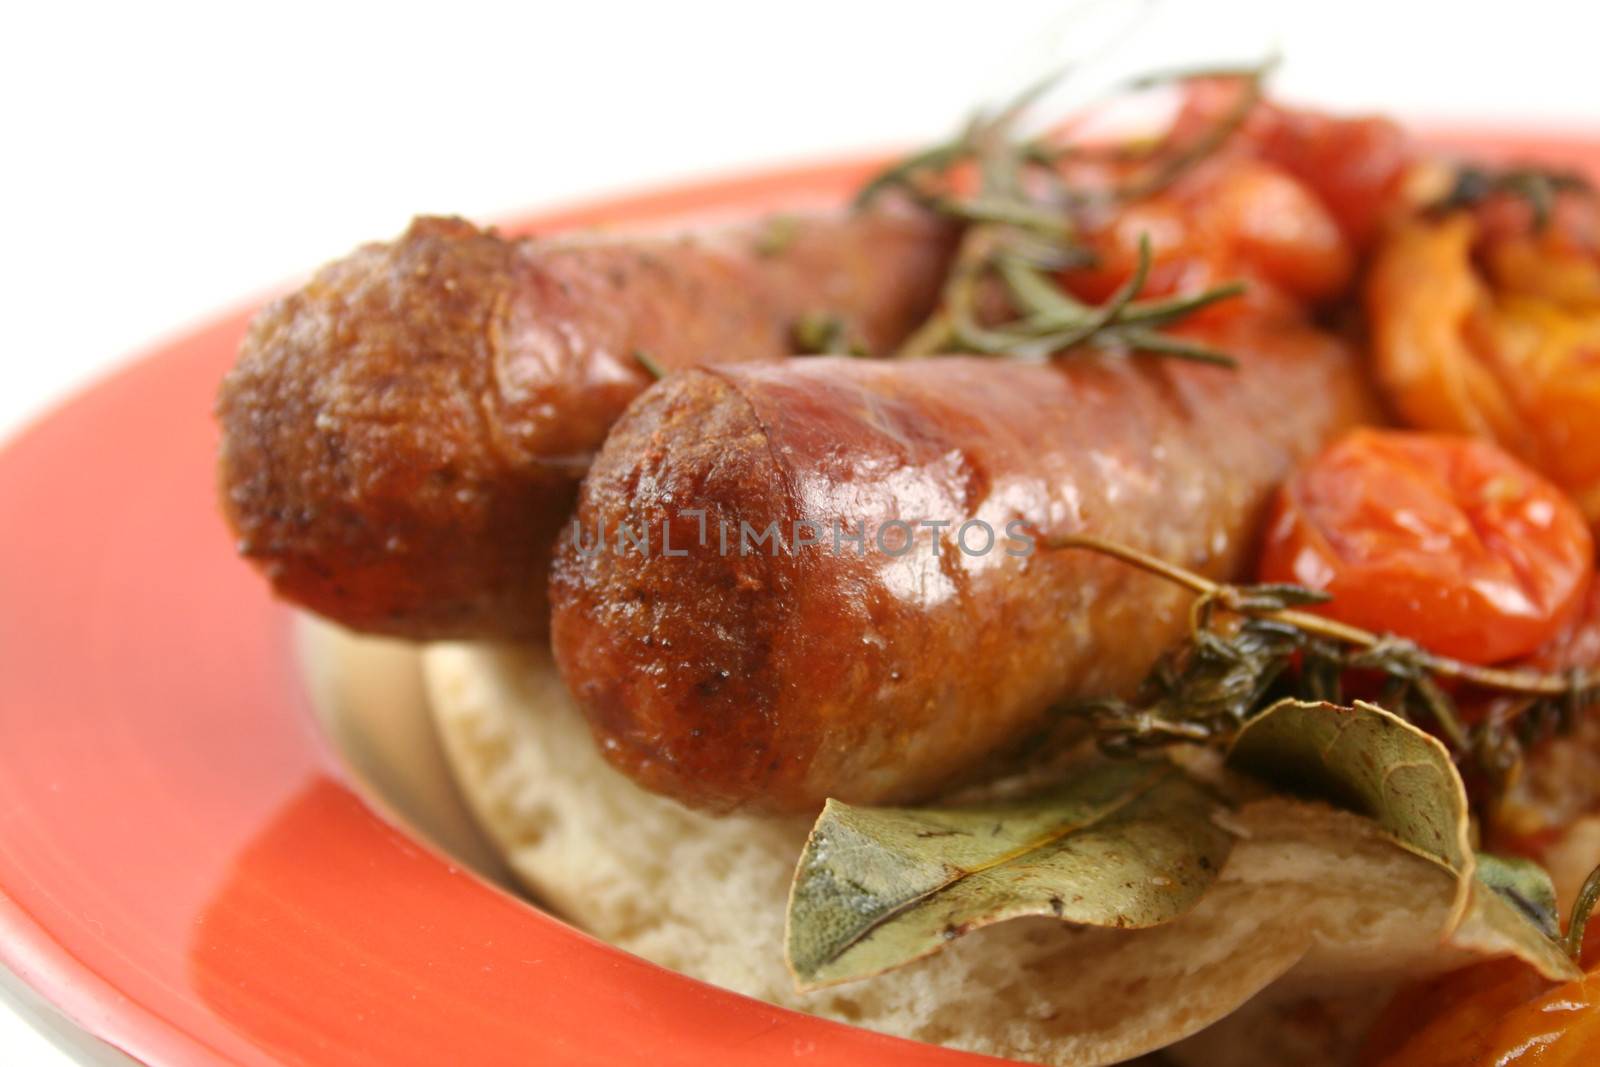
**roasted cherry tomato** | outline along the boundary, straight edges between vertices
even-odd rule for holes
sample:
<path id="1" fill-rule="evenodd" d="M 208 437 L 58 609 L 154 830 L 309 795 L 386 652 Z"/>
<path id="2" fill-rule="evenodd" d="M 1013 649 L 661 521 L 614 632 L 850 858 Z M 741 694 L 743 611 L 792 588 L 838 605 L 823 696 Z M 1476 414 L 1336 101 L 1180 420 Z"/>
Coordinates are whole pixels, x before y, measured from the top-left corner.
<path id="1" fill-rule="evenodd" d="M 1526 202 L 1500 197 L 1443 218 L 1420 216 L 1396 227 L 1381 243 L 1367 277 L 1364 294 L 1378 379 L 1392 407 L 1408 423 L 1419 428 L 1490 436 L 1572 493 L 1590 520 L 1600 522 L 1600 248 L 1600 202 L 1588 194 L 1564 194 L 1546 226 L 1537 225 Z"/>
<path id="2" fill-rule="evenodd" d="M 1384 218 L 1402 206 L 1407 179 L 1418 157 L 1416 147 L 1398 124 L 1382 117 L 1343 117 L 1293 109 L 1262 100 L 1253 107 L 1236 134 L 1224 146 L 1224 153 L 1250 155 L 1278 168 L 1305 185 L 1324 204 L 1357 250 L 1366 248 Z M 1186 85 L 1184 103 L 1173 128 L 1173 137 L 1196 137 L 1225 119 L 1238 103 L 1239 79 L 1213 78 L 1195 80 Z"/>
<path id="3" fill-rule="evenodd" d="M 1149 296 L 1196 291 L 1239 279 L 1251 285 L 1243 300 L 1216 305 L 1214 313 L 1229 314 L 1242 307 L 1278 304 L 1319 304 L 1343 293 L 1351 283 L 1354 255 L 1327 208 L 1300 182 L 1275 166 L 1247 157 L 1224 157 L 1205 162 L 1166 191 L 1123 207 L 1084 234 L 1097 259 L 1095 267 L 1067 272 L 1064 281 L 1076 294 L 1096 302 L 1106 299 L 1136 268 L 1140 238 L 1149 239 L 1154 265 L 1143 293 Z"/>
<path id="4" fill-rule="evenodd" d="M 1341 438 L 1285 484 L 1276 498 L 1260 565 L 1261 580 L 1293 582 L 1329 592 L 1333 599 L 1318 610 L 1357 626 L 1406 637 L 1438 653 L 1481 664 L 1527 655 L 1555 636 L 1577 612 L 1593 572 L 1593 543 L 1583 516 L 1559 489 L 1490 443 L 1470 438 L 1362 429 Z"/>
<path id="5" fill-rule="evenodd" d="M 1362 1061 L 1368 1067 L 1589 1067 L 1600 1062 L 1600 952 L 1595 951 L 1596 929 L 1591 925 L 1585 959 L 1587 978 L 1564 984 L 1547 982 L 1520 961 L 1497 961 L 1478 965 L 1411 988 L 1396 998 L 1375 1026 Z"/>
<path id="6" fill-rule="evenodd" d="M 1101 301 L 1128 277 L 1136 261 L 1140 237 L 1151 240 L 1155 265 L 1146 291 L 1153 296 L 1196 289 L 1241 279 L 1252 286 L 1244 299 L 1221 304 L 1204 314 L 1219 318 L 1253 305 L 1321 304 L 1346 292 L 1358 251 L 1365 248 L 1381 219 L 1400 210 L 1404 183 L 1416 156 L 1412 145 L 1396 124 L 1377 118 L 1346 119 L 1289 109 L 1261 100 L 1209 155 L 1168 187 L 1087 225 L 1086 242 L 1099 258 L 1095 268 L 1068 272 L 1066 286 L 1086 299 Z M 1199 144 L 1236 121 L 1244 84 L 1239 78 L 1206 78 L 1185 84 L 1182 106 L 1164 141 L 1175 152 Z M 1130 171 L 1073 173 L 1074 184 L 1087 188 L 1140 172 L 1136 163 Z"/>

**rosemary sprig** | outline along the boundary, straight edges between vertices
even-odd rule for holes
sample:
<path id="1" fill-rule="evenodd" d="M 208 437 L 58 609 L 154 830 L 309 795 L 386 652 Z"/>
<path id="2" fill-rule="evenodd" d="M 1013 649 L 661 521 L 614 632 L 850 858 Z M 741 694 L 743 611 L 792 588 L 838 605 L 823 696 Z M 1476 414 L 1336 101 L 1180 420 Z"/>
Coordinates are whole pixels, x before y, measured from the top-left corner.
<path id="1" fill-rule="evenodd" d="M 1167 188 L 1185 172 L 1220 148 L 1244 123 L 1253 109 L 1261 100 L 1265 80 L 1278 63 L 1275 57 L 1245 72 L 1199 71 L 1175 76 L 1184 80 L 1232 75 L 1239 76 L 1242 83 L 1239 97 L 1217 122 L 1191 143 L 1160 161 L 1148 174 L 1121 187 L 1117 194 L 1125 200 L 1145 198 Z M 1132 84 L 1135 89 L 1173 79 L 1174 75 L 1158 75 L 1156 81 L 1137 80 Z"/>
<path id="2" fill-rule="evenodd" d="M 825 313 L 806 313 L 797 318 L 791 328 L 791 338 L 794 350 L 798 355 L 844 354 L 861 357 L 868 355 L 867 347 L 851 330 L 848 323 L 841 316 Z"/>
<path id="3" fill-rule="evenodd" d="M 634 359 L 639 365 L 653 380 L 658 381 L 666 376 L 667 371 L 649 352 L 643 349 L 635 349 L 632 354 Z"/>
<path id="4" fill-rule="evenodd" d="M 1080 211 L 1096 207 L 1113 207 L 1157 194 L 1221 147 L 1243 123 L 1259 99 L 1269 64 L 1243 70 L 1151 75 L 1123 86 L 1133 92 L 1191 77 L 1237 76 L 1242 83 L 1238 102 L 1215 125 L 1183 145 L 1162 142 L 1140 156 L 1144 167 L 1106 191 L 1072 189 L 1061 174 L 1060 162 L 1078 152 L 1078 146 L 1016 135 L 1015 125 L 1053 80 L 1040 83 L 997 113 L 976 115 L 954 139 L 910 155 L 871 180 L 856 198 L 859 206 L 894 188 L 928 208 L 969 225 L 946 282 L 940 308 L 895 354 L 904 359 L 954 352 L 1039 359 L 1081 347 L 1122 354 L 1141 353 L 1233 367 L 1231 356 L 1160 332 L 1207 306 L 1241 295 L 1243 283 L 1233 283 L 1165 299 L 1141 299 L 1154 259 L 1148 238 L 1141 238 L 1135 270 L 1122 288 L 1096 307 L 1074 299 L 1056 282 L 1055 272 L 1094 263 L 1093 253 L 1080 239 Z M 965 165 L 976 171 L 979 190 L 966 196 L 957 190 L 954 173 Z"/>
<path id="5" fill-rule="evenodd" d="M 1327 599 L 1325 594 L 1292 584 L 1238 585 L 1220 583 L 1136 549 L 1086 534 L 1041 538 L 1040 545 L 1049 550 L 1083 549 L 1113 557 L 1194 592 L 1188 643 L 1158 664 L 1135 701 L 1103 700 L 1088 706 L 1103 746 L 1114 751 L 1181 740 L 1225 744 L 1245 721 L 1280 695 L 1342 703 L 1342 678 L 1348 670 L 1373 671 L 1384 678 L 1383 707 L 1414 721 L 1431 722 L 1458 761 L 1472 760 L 1496 783 L 1504 780 L 1508 755 L 1513 767 L 1521 752 L 1508 750 L 1570 725 L 1577 712 L 1600 702 L 1600 676 L 1593 672 L 1552 673 L 1480 666 L 1438 655 L 1395 635 L 1379 634 L 1301 609 Z M 1516 717 L 1531 728 L 1518 730 L 1512 716 L 1468 727 L 1440 680 L 1450 679 L 1484 691 L 1519 696 Z M 1299 671 L 1288 671 L 1298 657 Z"/>

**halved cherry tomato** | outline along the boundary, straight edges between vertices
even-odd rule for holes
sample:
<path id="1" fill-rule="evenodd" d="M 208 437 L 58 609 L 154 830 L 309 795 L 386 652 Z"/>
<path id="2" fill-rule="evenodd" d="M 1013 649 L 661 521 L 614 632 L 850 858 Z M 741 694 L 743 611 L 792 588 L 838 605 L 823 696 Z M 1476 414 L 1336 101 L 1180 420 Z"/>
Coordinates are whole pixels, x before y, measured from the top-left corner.
<path id="1" fill-rule="evenodd" d="M 1594 569 L 1592 536 L 1580 512 L 1559 489 L 1493 445 L 1473 438 L 1361 429 L 1337 441 L 1281 488 L 1274 504 L 1260 565 L 1261 580 L 1293 582 L 1327 591 L 1334 599 L 1317 609 L 1351 624 L 1408 638 L 1438 653 L 1477 663 L 1496 662 L 1528 654 L 1556 635 L 1578 610 Z"/>

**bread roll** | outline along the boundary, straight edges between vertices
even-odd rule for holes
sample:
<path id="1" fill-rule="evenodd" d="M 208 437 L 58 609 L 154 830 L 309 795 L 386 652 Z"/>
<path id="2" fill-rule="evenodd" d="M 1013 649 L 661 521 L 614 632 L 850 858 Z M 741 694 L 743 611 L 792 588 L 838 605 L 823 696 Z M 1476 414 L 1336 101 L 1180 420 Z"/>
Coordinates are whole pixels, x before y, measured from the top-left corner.
<path id="1" fill-rule="evenodd" d="M 1215 889 L 1190 914 L 1170 925 L 1142 931 L 1083 930 L 1046 918 L 1013 921 L 975 932 L 930 958 L 883 976 L 807 994 L 796 993 L 783 961 L 784 916 L 791 874 L 810 825 L 807 819 L 704 815 L 642 790 L 605 763 L 543 650 L 444 643 L 423 653 L 427 690 L 445 750 L 475 816 L 533 898 L 580 928 L 667 968 L 776 1004 L 916 1040 L 1045 1064 L 1090 1065 L 1118 1062 L 1179 1041 L 1225 1017 L 1273 981 L 1288 975 L 1281 991 L 1372 986 L 1375 976 L 1436 970 L 1463 960 L 1440 945 L 1452 893 L 1444 872 L 1379 840 L 1363 820 L 1318 807 L 1281 802 L 1244 808 L 1233 816 L 1241 838 Z M 1212 1031 L 1197 1062 L 1212 1063 L 1219 1047 L 1252 1063 L 1250 1051 Z M 1266 1050 L 1262 1019 L 1272 1010 L 1241 1016 L 1240 1029 Z"/>

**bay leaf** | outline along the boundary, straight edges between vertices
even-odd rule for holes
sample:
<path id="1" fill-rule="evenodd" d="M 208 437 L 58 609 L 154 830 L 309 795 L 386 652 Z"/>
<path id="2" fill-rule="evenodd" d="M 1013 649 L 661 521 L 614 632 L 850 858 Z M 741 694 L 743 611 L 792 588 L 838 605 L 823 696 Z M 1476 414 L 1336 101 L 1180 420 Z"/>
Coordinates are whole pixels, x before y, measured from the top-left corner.
<path id="1" fill-rule="evenodd" d="M 1226 758 L 1226 766 L 1257 778 L 1288 794 L 1322 801 L 1371 819 L 1397 846 L 1445 867 L 1457 877 L 1448 941 L 1487 954 L 1516 956 L 1550 978 L 1573 978 L 1579 973 L 1560 945 L 1554 893 L 1548 874 L 1531 862 L 1476 856 L 1471 847 L 1470 810 L 1465 786 L 1445 747 L 1434 737 L 1379 706 L 1360 702 L 1351 707 L 1284 699 L 1242 726 Z"/>
<path id="2" fill-rule="evenodd" d="M 1372 819 L 1400 846 L 1458 873 L 1470 873 L 1472 862 L 1466 789 L 1445 747 L 1437 739 L 1378 706 L 1358 701 L 1353 707 L 1289 699 L 1279 702 L 1244 724 L 1228 752 L 1227 765 L 1293 795 L 1321 800 Z"/>
<path id="3" fill-rule="evenodd" d="M 1476 855 L 1475 876 L 1465 917 L 1450 939 L 1455 945 L 1491 955 L 1516 955 L 1548 979 L 1571 981 L 1582 977 L 1582 969 L 1567 955 L 1562 939 L 1556 891 L 1548 871 L 1533 861 L 1481 853 Z"/>
<path id="4" fill-rule="evenodd" d="M 1562 936 L 1560 916 L 1556 889 L 1549 873 L 1537 863 L 1521 857 L 1505 857 L 1478 852 L 1476 874 L 1485 889 L 1494 892 L 1551 940 L 1559 940 Z"/>
<path id="5" fill-rule="evenodd" d="M 1222 804 L 1209 790 L 1164 761 L 1098 761 L 1075 768 L 1051 791 L 1000 804 L 948 809 L 873 809 L 829 801 L 806 842 L 790 894 L 785 952 L 798 989 L 806 990 L 874 975 L 924 957 L 975 928 L 1023 916 L 1043 915 L 1089 926 L 1139 928 L 1168 923 L 1193 907 L 1214 881 L 1232 846 L 1232 837 L 1211 818 Z"/>

